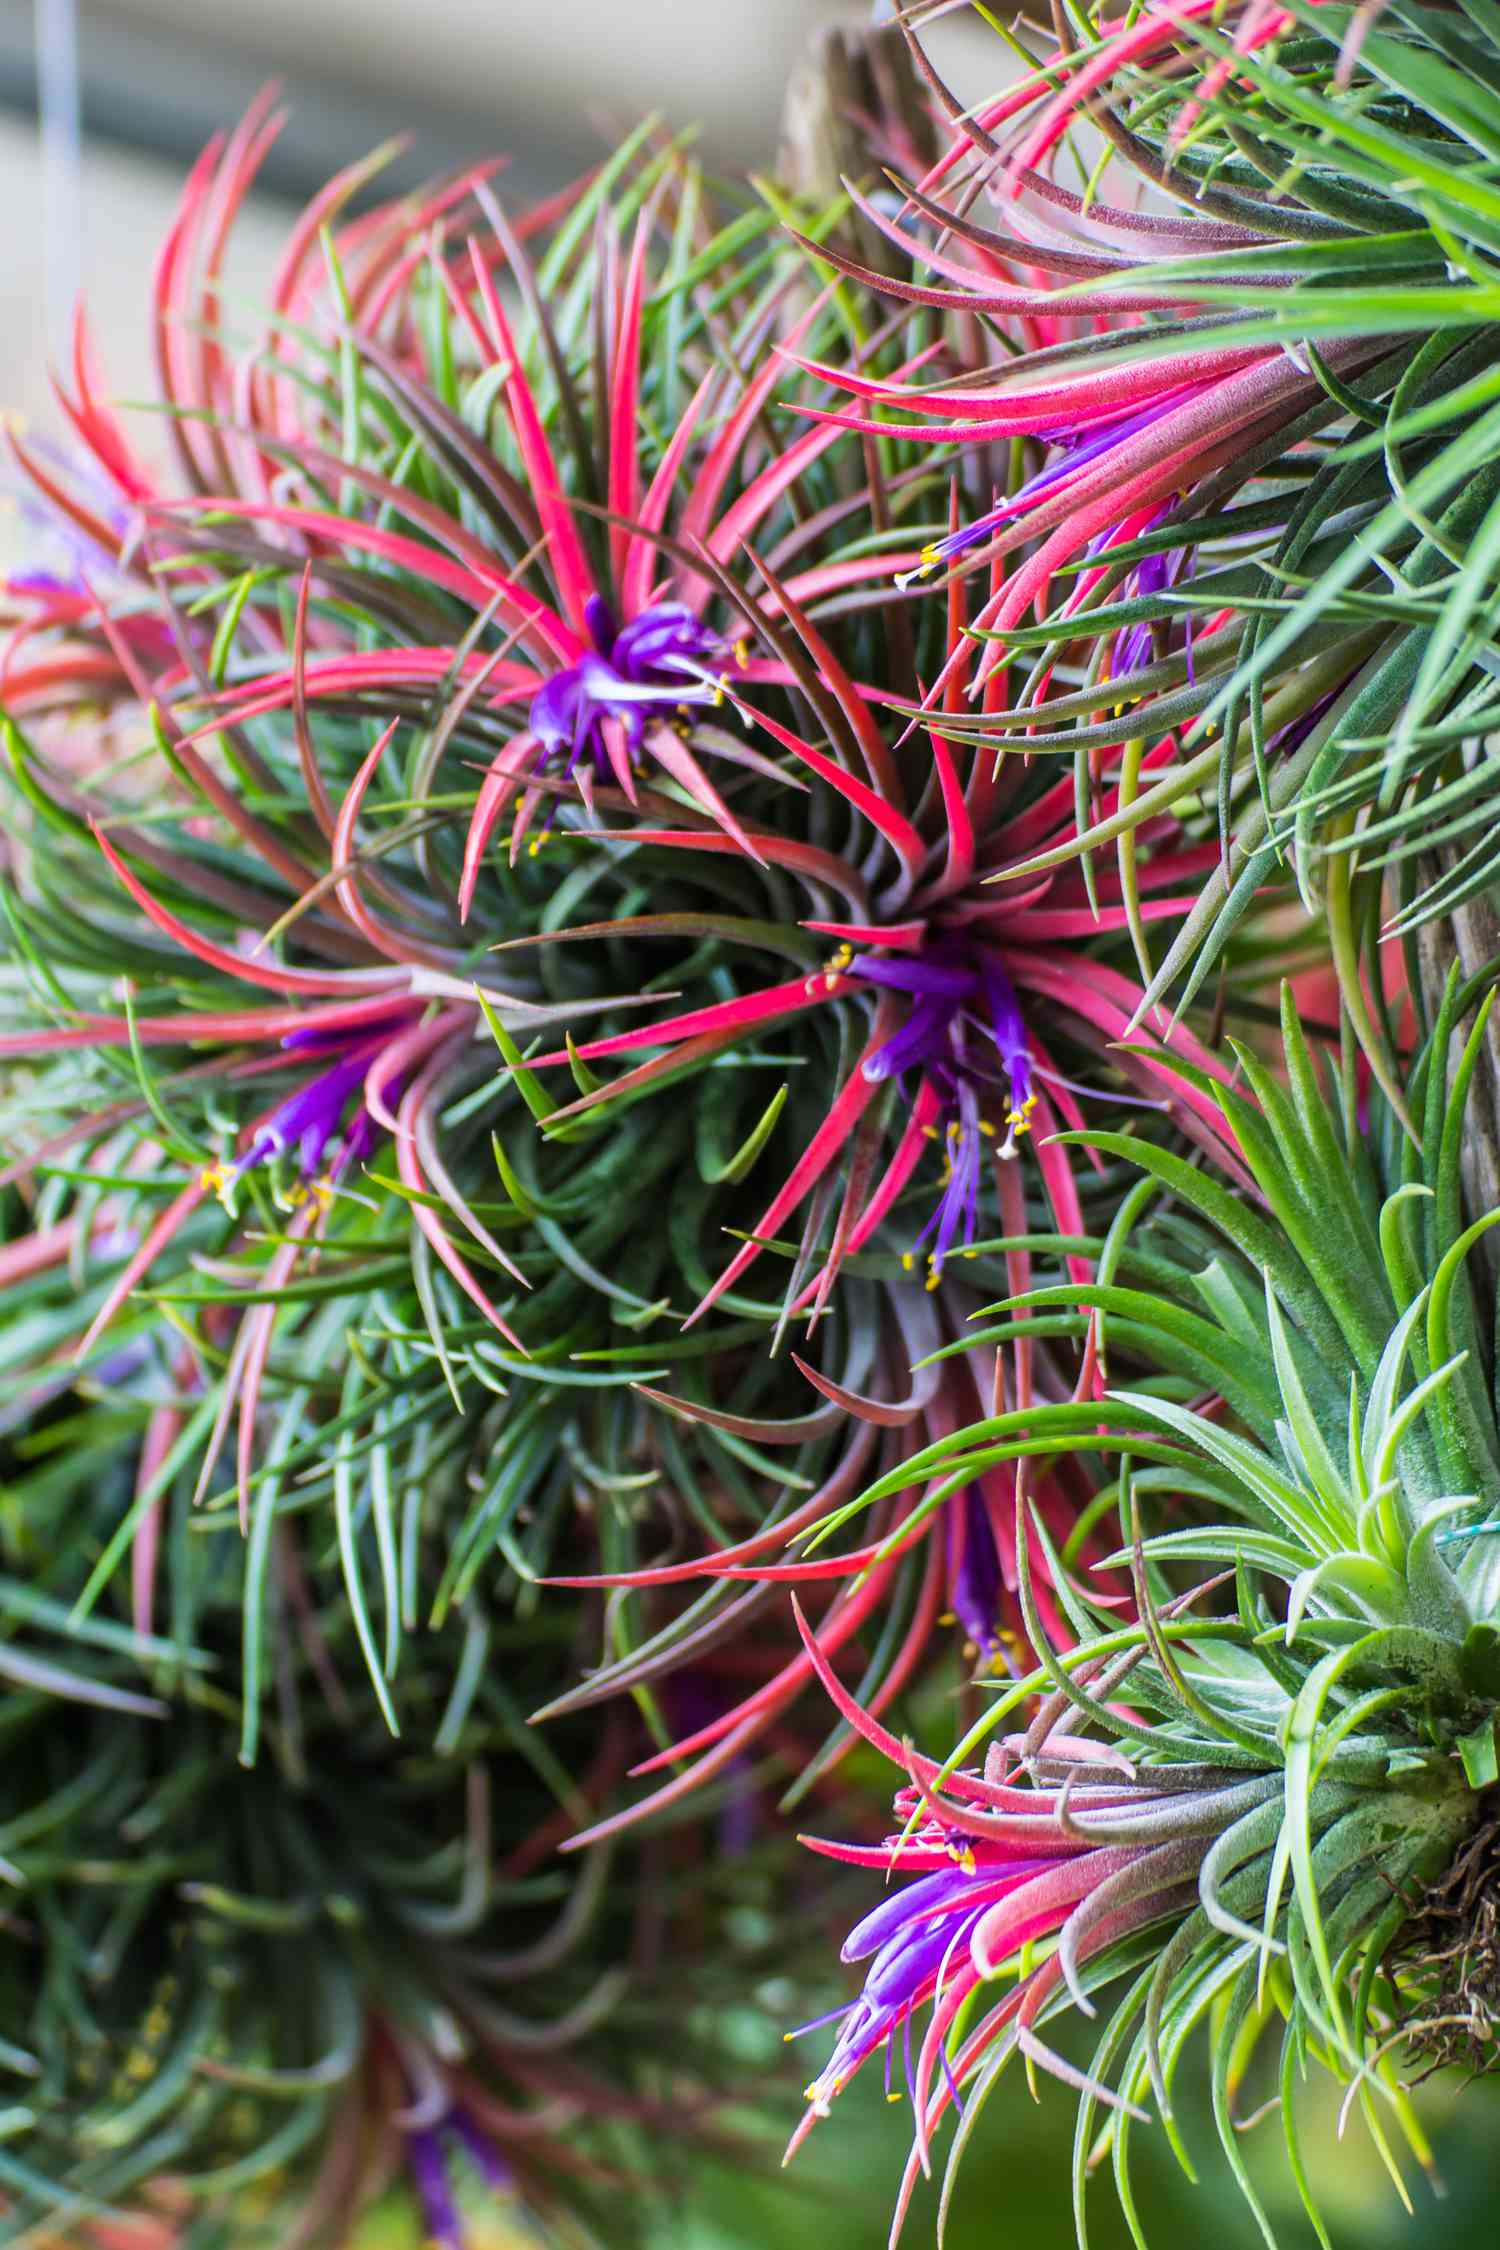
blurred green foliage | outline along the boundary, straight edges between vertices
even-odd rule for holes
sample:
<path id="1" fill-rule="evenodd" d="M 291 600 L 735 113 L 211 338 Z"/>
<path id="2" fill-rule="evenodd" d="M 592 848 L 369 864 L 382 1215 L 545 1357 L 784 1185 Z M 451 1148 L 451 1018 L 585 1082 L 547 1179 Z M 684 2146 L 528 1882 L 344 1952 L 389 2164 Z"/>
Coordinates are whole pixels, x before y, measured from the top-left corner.
<path id="1" fill-rule="evenodd" d="M 875 2073 L 860 2077 L 840 2099 L 837 2130 L 815 2136 L 787 2174 L 773 2146 L 734 2162 L 703 2161 L 689 2195 L 663 2216 L 652 2250 L 883 2250 L 906 2149 Z M 1495 2089 L 1482 2085 L 1460 2090 L 1451 2080 L 1424 2090 L 1420 2105 L 1437 2157 L 1434 2180 L 1408 2177 L 1409 2216 L 1356 2114 L 1339 2135 L 1340 2090 L 1319 2075 L 1305 2089 L 1304 2153 L 1336 2250 L 1416 2250 L 1423 2241 L 1458 2250 L 1494 2240 L 1494 2146 L 1500 2116 Z M 1074 2228 L 1066 2187 L 1074 2108 L 1066 2088 L 1042 2080 L 1035 2102 L 1019 2076 L 990 2103 L 987 2127 L 966 2162 L 943 2250 L 1074 2250 Z M 1181 2176 L 1158 2126 L 1138 2127 L 1142 2218 L 1155 2250 L 1251 2250 L 1261 2239 L 1217 2149 L 1208 2108 L 1205 2069 L 1183 2075 L 1185 2093 L 1203 2092 L 1202 2114 L 1188 2117 L 1187 2141 L 1200 2167 L 1196 2187 Z M 1273 2117 L 1265 2116 L 1246 2136 L 1281 2250 L 1313 2250 L 1314 2240 L 1284 2163 Z M 1089 2250 L 1128 2250 L 1130 2233 L 1112 2191 L 1106 2163 L 1095 2183 L 1089 2220 Z M 357 2250 L 419 2250 L 416 2216 L 394 2199 L 369 2220 Z M 541 2250 L 541 2240 L 516 2222 L 473 2211 L 472 2250 Z M 936 2192 L 918 2193 L 903 2240 L 907 2250 L 933 2250 Z M 795 2091 L 788 2086 L 787 2130 L 797 2119 Z M 1258 2094 L 1250 2089 L 1242 2110 L 1254 2117 Z"/>

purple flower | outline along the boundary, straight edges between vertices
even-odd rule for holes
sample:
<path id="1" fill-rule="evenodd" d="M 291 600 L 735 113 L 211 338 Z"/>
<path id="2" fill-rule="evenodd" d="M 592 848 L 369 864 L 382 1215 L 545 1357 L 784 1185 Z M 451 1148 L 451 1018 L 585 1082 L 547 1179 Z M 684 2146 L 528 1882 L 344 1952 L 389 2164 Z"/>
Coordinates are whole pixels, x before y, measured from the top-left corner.
<path id="1" fill-rule="evenodd" d="M 999 1621 L 1003 1583 L 1002 1565 L 987 1506 L 979 1486 L 970 1483 L 959 1497 L 963 1540 L 961 1561 L 951 1575 L 951 1605 L 967 1638 L 982 1658 L 992 1661 L 1003 1646 Z"/>
<path id="2" fill-rule="evenodd" d="M 294 1032 L 284 1038 L 282 1047 L 326 1058 L 326 1066 L 284 1099 L 258 1129 L 246 1150 L 234 1161 L 209 1165 L 203 1180 L 231 1208 L 234 1188 L 247 1171 L 263 1165 L 271 1171 L 279 1198 L 294 1207 L 310 1194 L 325 1202 L 338 1182 L 367 1156 L 374 1142 L 374 1126 L 364 1106 L 346 1126 L 345 1113 L 364 1084 L 373 1062 L 390 1040 L 392 1026 L 385 1024 L 371 1030 L 363 1026 L 358 1035 Z M 399 1087 L 393 1082 L 384 1089 L 388 1100 L 393 1099 Z"/>
<path id="3" fill-rule="evenodd" d="M 896 576 L 898 587 L 924 579 L 959 554 L 984 541 L 1008 522 L 1049 496 L 1065 477 L 1096 461 L 1151 426 L 1193 394 L 1196 386 L 1187 383 L 1159 394 L 1145 408 L 1116 417 L 1101 427 L 1095 424 L 1040 433 L 1042 441 L 1057 454 L 1013 493 L 996 502 L 989 512 L 922 548 L 918 565 Z"/>
<path id="4" fill-rule="evenodd" d="M 407 2132 L 407 2160 L 423 2211 L 428 2242 L 432 2250 L 466 2250 L 466 2237 L 458 2207 L 449 2179 L 442 2137 L 438 2131 L 424 2129 Z"/>
<path id="5" fill-rule="evenodd" d="M 513 2197 L 515 2185 L 514 2173 L 467 2110 L 454 2105 L 437 2126 L 407 2130 L 407 2162 L 423 2210 L 429 2250 L 470 2250 L 471 2241 L 454 2193 L 449 2166 L 452 2149 L 456 2144 L 480 2180 L 497 2196 Z"/>
<path id="6" fill-rule="evenodd" d="M 1185 545 L 1174 550 L 1145 556 L 1128 574 L 1116 598 L 1151 597 L 1169 590 L 1182 578 L 1193 574 L 1194 551 Z M 1124 629 L 1116 637 L 1110 660 L 1110 677 L 1118 680 L 1149 663 L 1153 657 L 1152 626 L 1144 622 Z M 1185 646 L 1189 680 L 1193 677 L 1192 623 L 1187 619 Z M 1162 510 L 1149 528 L 1154 529 L 1170 511 Z"/>
<path id="7" fill-rule="evenodd" d="M 515 2192 L 516 2182 L 514 2172 L 465 2108 L 459 2107 L 451 2112 L 448 2123 L 474 2169 L 487 2186 L 499 2193 L 510 2195 Z"/>
<path id="8" fill-rule="evenodd" d="M 891 1893 L 851 1931 L 840 1952 L 845 1963 L 869 1959 L 862 1993 L 842 2015 L 838 2036 L 828 2062 L 805 2092 L 816 2114 L 826 2114 L 830 2102 L 871 2054 L 886 2047 L 888 2092 L 896 2033 L 909 2042 L 911 2023 L 918 2009 L 958 1981 L 974 1982 L 967 1944 L 987 1907 L 1030 1872 L 1023 1860 L 980 1868 L 967 1853 L 960 1864 L 938 1870 Z"/>
<path id="9" fill-rule="evenodd" d="M 919 1070 L 938 1098 L 944 1165 L 942 1196 L 916 1247 L 933 1237 L 928 1286 L 936 1286 L 945 1260 L 961 1236 L 966 1247 L 975 1239 L 985 1143 L 1006 1128 L 997 1153 L 1005 1159 L 1015 1156 L 1017 1140 L 1028 1131 L 1036 1101 L 1026 1029 L 1016 994 L 996 951 L 977 942 L 938 936 L 917 951 L 839 956 L 834 970 L 910 995 L 912 1004 L 904 1023 L 862 1065 L 866 1078 L 877 1082 Z"/>
<path id="10" fill-rule="evenodd" d="M 696 706 L 718 707 L 725 699 L 728 662 L 745 663 L 745 644 L 732 645 L 703 625 L 685 605 L 666 602 L 650 605 L 622 629 L 601 597 L 591 596 L 585 608 L 595 648 L 574 665 L 552 676 L 531 700 L 529 725 L 540 746 L 540 764 L 561 756 L 570 778 L 583 757 L 591 757 L 601 778 L 613 770 L 606 729 L 611 721 L 622 728 L 626 755 L 633 758 L 641 748 L 648 719 L 687 715 Z"/>

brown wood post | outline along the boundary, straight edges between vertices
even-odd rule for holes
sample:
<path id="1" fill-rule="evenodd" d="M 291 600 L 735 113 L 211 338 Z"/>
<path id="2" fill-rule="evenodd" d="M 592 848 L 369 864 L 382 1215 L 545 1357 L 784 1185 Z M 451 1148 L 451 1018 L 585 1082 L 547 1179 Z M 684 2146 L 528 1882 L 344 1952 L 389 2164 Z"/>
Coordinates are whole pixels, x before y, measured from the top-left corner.
<path id="1" fill-rule="evenodd" d="M 871 157 L 871 123 L 897 122 L 926 159 L 937 154 L 937 139 L 927 101 L 899 31 L 890 25 L 827 26 L 815 35 L 789 77 L 783 109 L 777 173 L 784 186 L 814 202 L 829 203 L 839 195 L 845 177 L 868 187 L 879 179 L 879 162 Z M 876 229 L 858 217 L 853 224 L 861 259 L 882 272 L 897 273 L 904 263 L 899 251 Z"/>

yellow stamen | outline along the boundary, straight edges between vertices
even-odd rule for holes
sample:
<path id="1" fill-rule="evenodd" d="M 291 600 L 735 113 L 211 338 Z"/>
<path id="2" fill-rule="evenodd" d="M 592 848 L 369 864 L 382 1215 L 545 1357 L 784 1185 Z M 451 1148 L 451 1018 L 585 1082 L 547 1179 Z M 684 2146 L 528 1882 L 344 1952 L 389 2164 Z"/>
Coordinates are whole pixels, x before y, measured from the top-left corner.
<path id="1" fill-rule="evenodd" d="M 942 557 L 936 544 L 928 543 L 920 551 L 918 564 L 908 571 L 895 574 L 895 585 L 902 587 L 930 576 L 940 565 Z"/>

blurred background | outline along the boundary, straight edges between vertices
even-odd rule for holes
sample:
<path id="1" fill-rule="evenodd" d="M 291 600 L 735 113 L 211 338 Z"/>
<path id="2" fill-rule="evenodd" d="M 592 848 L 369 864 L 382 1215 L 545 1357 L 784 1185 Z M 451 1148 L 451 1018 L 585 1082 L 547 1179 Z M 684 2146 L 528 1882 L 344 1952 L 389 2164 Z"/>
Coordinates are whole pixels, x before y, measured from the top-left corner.
<path id="1" fill-rule="evenodd" d="M 214 0 L 0 0 L 0 180 L 13 221 L 0 239 L 0 395 L 10 407 L 41 412 L 46 398 L 46 355 L 81 284 L 127 384 L 147 374 L 137 308 L 140 286 L 186 165 L 218 126 L 238 115 L 268 78 L 280 82 L 292 109 L 238 243 L 243 285 L 268 270 L 285 214 L 339 167 L 399 133 L 412 144 L 385 176 L 397 188 L 480 153 L 510 152 L 509 189 L 519 198 L 565 184 L 617 134 L 651 111 L 696 128 L 707 161 L 742 170 L 771 161 L 787 73 L 821 26 L 871 20 L 869 0 L 493 0 L 259 0 L 250 8 Z M 935 35 L 946 62 L 980 70 L 994 39 L 971 25 L 949 23 Z"/>
<path id="2" fill-rule="evenodd" d="M 715 167 L 750 170 L 773 162 L 783 90 L 795 62 L 822 26 L 870 21 L 871 9 L 830 0 L 316 0 L 264 0 L 236 9 L 219 0 L 0 0 L 0 194 L 11 221 L 0 233 L 0 405 L 51 427 L 47 372 L 78 294 L 86 297 L 118 396 L 143 397 L 150 388 L 144 308 L 150 269 L 187 164 L 215 129 L 236 117 L 268 77 L 281 81 L 292 119 L 239 226 L 232 283 L 251 302 L 269 274 L 291 211 L 339 166 L 401 131 L 412 143 L 387 176 L 397 186 L 499 148 L 512 153 L 508 185 L 518 199 L 560 185 L 649 110 L 700 129 L 700 148 Z M 874 2074 L 854 2087 L 786 2178 L 769 2143 L 750 2166 L 702 2168 L 689 2198 L 661 2223 L 658 2250 L 880 2250 L 907 2139 Z M 1439 2239 L 1445 2246 L 1493 2241 L 1494 2105 L 1481 2090 L 1456 2113 L 1451 2086 L 1423 2097 L 1445 2201 L 1417 2174 L 1410 2219 L 1357 2119 L 1341 2139 L 1337 2096 L 1313 2085 L 1306 2114 L 1304 2154 L 1337 2242 L 1380 2250 Z M 1074 2240 L 1068 2189 L 1073 2100 L 1045 2082 L 1035 2102 L 1020 2077 L 997 2094 L 965 2169 L 947 2250 L 996 2250 L 1000 2242 L 1062 2250 Z M 1136 2129 L 1144 2219 L 1153 2242 L 1245 2250 L 1262 2237 L 1232 2187 L 1207 2114 L 1204 2056 L 1184 2067 L 1185 2128 L 1203 2179 L 1190 2191 L 1155 2128 Z M 1281 2243 L 1313 2243 L 1268 2118 L 1245 2151 Z M 953 80 L 972 96 L 999 74 L 1004 52 L 980 24 L 955 20 L 937 27 L 931 42 Z M 779 2055 L 776 1994 L 745 2007 L 746 2069 L 759 2072 Z M 1131 2239 L 1106 2177 L 1094 2189 L 1093 2250 L 1121 2250 Z M 372 2221 L 367 2250 L 411 2250 L 412 2215 L 397 2202 Z M 917 2203 L 906 2240 L 916 2250 L 933 2242 L 935 2199 Z M 790 2130 L 809 2065 L 805 2053 L 779 2107 Z M 523 2242 L 487 2225 L 474 2233 L 475 2250 Z M 862 1911 L 852 1877 L 850 1919 Z M 0 559 L 15 532 L 0 527 Z"/>

